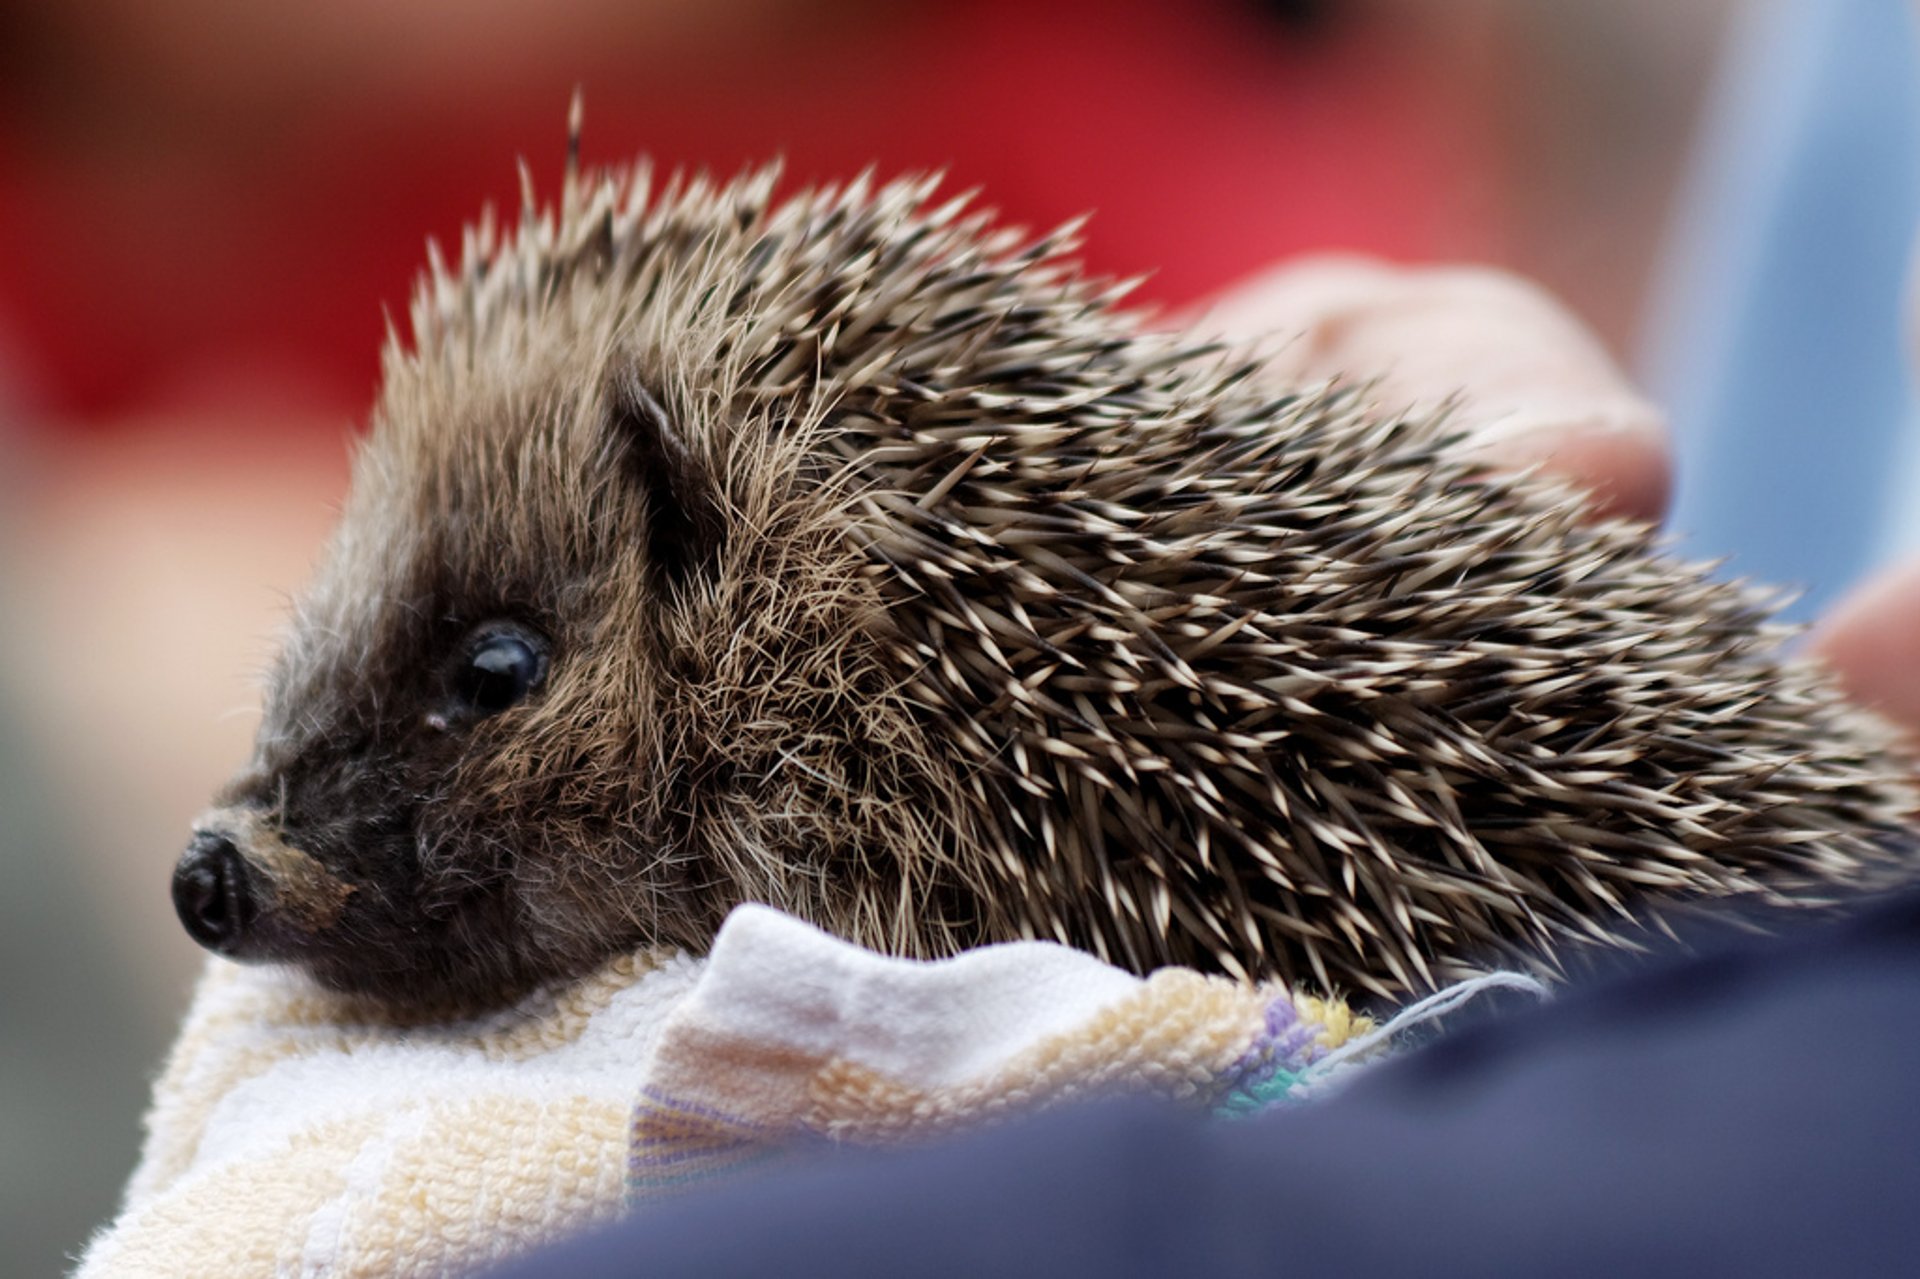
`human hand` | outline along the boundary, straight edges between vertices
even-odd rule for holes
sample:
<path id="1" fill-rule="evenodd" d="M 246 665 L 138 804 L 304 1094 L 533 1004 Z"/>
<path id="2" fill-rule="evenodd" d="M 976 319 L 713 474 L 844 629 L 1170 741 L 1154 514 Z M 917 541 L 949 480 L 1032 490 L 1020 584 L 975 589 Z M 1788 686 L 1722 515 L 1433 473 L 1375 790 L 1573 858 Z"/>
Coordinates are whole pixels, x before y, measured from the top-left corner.
<path id="1" fill-rule="evenodd" d="M 1854 589 L 1816 623 L 1806 649 L 1833 669 L 1843 689 L 1855 700 L 1877 711 L 1920 741 L 1920 558 L 1913 558 L 1879 572 Z"/>
<path id="2" fill-rule="evenodd" d="M 1600 344 L 1570 313 L 1541 289 L 1513 275 L 1479 267 L 1403 267 L 1357 257 L 1321 257 L 1292 262 L 1262 273 L 1217 298 L 1197 318 L 1196 327 L 1236 338 L 1274 337 L 1284 341 L 1269 362 L 1276 378 L 1295 385 L 1340 376 L 1377 379 L 1379 398 L 1396 408 L 1432 408 L 1457 399 L 1456 421 L 1471 430 L 1477 452 L 1496 468 L 1516 470 L 1533 465 L 1590 491 L 1595 513 L 1657 522 L 1668 505 L 1671 469 L 1664 416 L 1631 388 Z"/>
<path id="3" fill-rule="evenodd" d="M 1237 338 L 1273 337 L 1283 340 L 1272 361 L 1275 377 L 1294 384 L 1341 376 L 1377 379 L 1380 397 L 1397 407 L 1429 407 L 1457 399 L 1457 420 L 1471 431 L 1478 453 L 1500 470 L 1537 466 L 1594 494 L 1594 513 L 1657 521 L 1664 515 L 1671 490 L 1671 460 L 1664 417 L 1633 389 L 1593 336 L 1546 292 L 1512 275 L 1480 267 L 1400 267 L 1358 257 L 1329 257 L 1289 263 L 1261 274 L 1220 296 L 1197 317 L 1196 326 Z M 1815 626 L 1807 652 L 1830 666 L 1848 695 L 1920 737 L 1920 558 L 1868 580 Z"/>

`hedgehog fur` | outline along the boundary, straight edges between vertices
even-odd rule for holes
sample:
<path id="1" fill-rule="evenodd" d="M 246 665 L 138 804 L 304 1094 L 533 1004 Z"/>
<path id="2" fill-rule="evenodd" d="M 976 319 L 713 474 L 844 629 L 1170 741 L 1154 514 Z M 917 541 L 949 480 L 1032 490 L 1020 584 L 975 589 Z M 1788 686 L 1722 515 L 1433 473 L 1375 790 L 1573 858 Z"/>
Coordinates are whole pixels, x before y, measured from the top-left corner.
<path id="1" fill-rule="evenodd" d="M 1253 358 L 1152 328 L 1072 264 L 1073 228 L 1032 241 L 922 180 L 811 189 L 776 202 L 771 168 L 727 182 L 581 173 L 570 163 L 560 207 L 470 229 L 457 268 L 434 257 L 413 302 L 411 343 L 390 334 L 380 395 L 340 525 L 275 669 L 253 760 L 201 821 L 175 876 L 175 901 L 195 937 L 234 958 L 297 960 L 324 983 L 406 1008 L 490 1004 L 643 943 L 703 949 L 732 905 L 766 901 L 871 948 L 923 957 L 1010 937 L 1057 938 L 1140 972 L 1170 963 L 1396 995 L 1517 953 L 1549 967 L 1570 943 L 1622 941 L 1652 906 L 1725 897 L 1811 904 L 1906 876 L 1900 845 L 1913 798 L 1885 731 L 1779 655 L 1766 599 L 1663 558 L 1644 527 L 1585 519 L 1568 489 L 1475 471 L 1436 421 L 1383 415 L 1356 389 L 1273 391 Z"/>

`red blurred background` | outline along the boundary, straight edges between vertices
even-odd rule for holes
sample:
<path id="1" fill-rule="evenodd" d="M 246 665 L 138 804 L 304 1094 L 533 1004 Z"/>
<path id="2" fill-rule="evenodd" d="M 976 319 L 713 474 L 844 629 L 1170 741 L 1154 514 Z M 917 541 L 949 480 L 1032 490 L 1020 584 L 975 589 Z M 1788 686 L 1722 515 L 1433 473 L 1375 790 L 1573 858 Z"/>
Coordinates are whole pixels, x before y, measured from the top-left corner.
<path id="1" fill-rule="evenodd" d="M 1019 221 L 1040 226 L 1095 210 L 1088 260 L 1106 273 L 1152 272 L 1143 297 L 1188 302 L 1279 256 L 1337 246 L 1417 259 L 1523 260 L 1537 256 L 1541 200 L 1583 194 L 1576 235 L 1612 214 L 1605 271 L 1588 271 L 1573 243 L 1540 264 L 1616 339 L 1623 334 L 1657 184 L 1625 181 L 1581 193 L 1553 191 L 1556 176 L 1617 162 L 1621 148 L 1604 134 L 1548 139 L 1542 132 L 1586 90 L 1569 76 L 1550 102 L 1529 99 L 1554 51 L 1537 48 L 1623 24 L 1518 16 L 1512 3 L 1308 0 L 964 0 L 915 6 L 851 0 L 571 0 L 529 13 L 513 0 L 402 5 L 360 0 L 294 9 L 229 0 L 102 0 L 16 11 L 6 43 L 7 116 L 0 120 L 0 238 L 25 250 L 0 256 L 0 317 L 28 403 L 60 421 L 93 423 L 271 392 L 308 408 L 356 414 L 371 396 L 384 305 L 399 312 L 426 233 L 451 238 L 485 200 L 517 208 L 516 156 L 548 187 L 559 171 L 565 103 L 575 84 L 588 94 L 587 157 L 609 163 L 646 151 L 664 163 L 730 170 L 781 153 L 798 180 L 940 167 Z M 1663 108 L 1620 97 L 1585 123 L 1628 131 Z M 1697 42 L 1700 17 L 1660 24 Z M 1644 87 L 1632 64 L 1608 69 Z"/>

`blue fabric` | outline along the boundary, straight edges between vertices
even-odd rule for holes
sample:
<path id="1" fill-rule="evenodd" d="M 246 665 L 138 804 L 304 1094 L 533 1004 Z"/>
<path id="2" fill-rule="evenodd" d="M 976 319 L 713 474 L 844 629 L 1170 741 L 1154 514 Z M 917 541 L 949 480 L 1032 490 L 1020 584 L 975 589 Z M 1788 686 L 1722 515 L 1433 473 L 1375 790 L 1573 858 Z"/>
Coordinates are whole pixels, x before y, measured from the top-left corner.
<path id="1" fill-rule="evenodd" d="M 1920 463 L 1903 312 L 1908 264 L 1920 219 L 1920 90 L 1910 7 L 1895 0 L 1775 0 L 1735 8 L 1744 23 L 1704 131 L 1703 154 L 1667 257 L 1645 357 L 1644 381 L 1674 416 L 1680 479 L 1671 523 L 1689 554 L 1733 557 L 1733 573 L 1806 591 L 1791 615 L 1809 619 L 1876 564 L 1920 545 Z"/>

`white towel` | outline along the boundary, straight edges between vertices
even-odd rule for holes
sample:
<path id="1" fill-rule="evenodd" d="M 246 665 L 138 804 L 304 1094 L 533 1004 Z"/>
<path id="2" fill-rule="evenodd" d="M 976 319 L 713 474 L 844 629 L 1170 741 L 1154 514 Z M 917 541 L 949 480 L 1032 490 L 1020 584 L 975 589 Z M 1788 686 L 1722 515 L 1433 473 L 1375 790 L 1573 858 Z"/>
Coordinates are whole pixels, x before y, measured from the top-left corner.
<path id="1" fill-rule="evenodd" d="M 593 976 L 533 995 L 497 1014 L 443 1026 L 395 1028 L 361 1002 L 321 991 L 294 971 L 210 962 L 148 1114 L 148 1140 L 119 1217 L 96 1238 L 82 1262 L 81 1277 L 456 1275 L 619 1214 L 625 1204 L 757 1163 L 796 1146 L 917 1139 L 1070 1098 L 1129 1090 L 1181 1097 L 1229 1112 L 1295 1094 L 1331 1050 L 1371 1027 L 1338 1003 L 1170 968 L 1143 980 L 1064 947 L 1036 942 L 989 947 L 934 964 L 874 956 L 764 907 L 741 907 L 722 928 L 709 960 L 652 952 L 623 957 Z"/>

